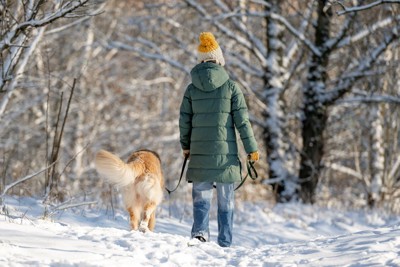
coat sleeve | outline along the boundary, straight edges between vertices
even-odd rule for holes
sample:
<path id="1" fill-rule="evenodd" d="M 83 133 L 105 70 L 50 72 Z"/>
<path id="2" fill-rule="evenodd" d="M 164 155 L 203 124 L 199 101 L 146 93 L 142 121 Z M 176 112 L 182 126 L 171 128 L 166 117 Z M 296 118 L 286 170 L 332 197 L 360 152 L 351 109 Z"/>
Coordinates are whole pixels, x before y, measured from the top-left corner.
<path id="1" fill-rule="evenodd" d="M 233 82 L 232 91 L 231 108 L 234 124 L 239 133 L 244 146 L 244 148 L 247 154 L 257 151 L 258 149 L 257 145 L 251 125 L 249 120 L 248 109 L 245 101 L 244 96 L 241 90 L 237 84 Z"/>
<path id="2" fill-rule="evenodd" d="M 183 98 L 181 103 L 180 110 L 179 124 L 180 136 L 180 141 L 182 149 L 190 149 L 190 141 L 192 126 L 192 120 L 193 114 L 192 107 L 192 103 L 190 95 L 190 85 L 189 85 L 186 90 Z"/>

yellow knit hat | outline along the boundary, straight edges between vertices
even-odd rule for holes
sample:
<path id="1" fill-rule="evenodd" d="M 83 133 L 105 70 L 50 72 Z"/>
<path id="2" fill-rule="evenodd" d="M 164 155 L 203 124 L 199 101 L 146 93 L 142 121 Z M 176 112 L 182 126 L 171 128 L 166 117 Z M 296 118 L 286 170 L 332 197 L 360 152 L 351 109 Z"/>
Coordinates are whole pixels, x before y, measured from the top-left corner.
<path id="1" fill-rule="evenodd" d="M 208 60 L 215 60 L 220 64 L 223 66 L 225 65 L 225 61 L 223 56 L 222 51 L 214 36 L 211 32 L 202 32 L 199 36 L 200 43 L 198 47 L 198 58 L 199 62 L 205 61 Z"/>

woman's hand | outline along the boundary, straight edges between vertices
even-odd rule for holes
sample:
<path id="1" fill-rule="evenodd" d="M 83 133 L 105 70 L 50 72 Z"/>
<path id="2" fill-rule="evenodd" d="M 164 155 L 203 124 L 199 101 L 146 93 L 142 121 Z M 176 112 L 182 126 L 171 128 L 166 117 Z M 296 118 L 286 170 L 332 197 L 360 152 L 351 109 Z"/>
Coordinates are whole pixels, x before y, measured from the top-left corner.
<path id="1" fill-rule="evenodd" d="M 190 156 L 190 150 L 186 149 L 188 150 L 184 149 L 183 151 L 183 155 L 186 159 L 187 158 Z"/>
<path id="2" fill-rule="evenodd" d="M 254 151 L 256 152 L 250 152 L 252 153 L 248 154 L 248 160 L 252 162 L 257 162 L 259 159 L 259 155 L 258 151 Z"/>

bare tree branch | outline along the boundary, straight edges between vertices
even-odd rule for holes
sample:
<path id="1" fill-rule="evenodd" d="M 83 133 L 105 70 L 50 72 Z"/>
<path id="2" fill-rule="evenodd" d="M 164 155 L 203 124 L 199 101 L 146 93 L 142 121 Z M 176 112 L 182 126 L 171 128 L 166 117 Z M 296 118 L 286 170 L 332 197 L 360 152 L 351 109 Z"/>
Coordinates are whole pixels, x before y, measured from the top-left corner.
<path id="1" fill-rule="evenodd" d="M 390 17 L 383 19 L 360 31 L 355 34 L 342 39 L 340 41 L 337 45 L 337 48 L 339 48 L 353 44 L 361 40 L 375 32 L 379 29 L 381 29 L 395 22 L 400 20 L 400 16 L 396 16 L 398 17 Z"/>
<path id="2" fill-rule="evenodd" d="M 285 18 L 280 15 L 272 13 L 270 14 L 272 18 L 282 23 L 289 31 L 292 34 L 297 38 L 313 53 L 318 56 L 321 56 L 322 52 L 303 34 L 305 33 L 300 32 Z"/>
<path id="3" fill-rule="evenodd" d="M 138 53 L 138 54 L 150 59 L 163 61 L 169 64 L 174 67 L 178 68 L 186 73 L 190 73 L 190 69 L 179 62 L 163 54 L 155 53 L 151 53 L 147 52 L 142 49 L 121 42 L 115 41 L 109 41 L 106 45 L 107 48 L 112 49 L 116 48 L 122 50 L 130 51 Z"/>
<path id="4" fill-rule="evenodd" d="M 267 62 L 265 56 L 262 51 L 261 51 L 251 42 L 246 39 L 247 38 L 242 37 L 227 27 L 222 23 L 218 21 L 215 21 L 213 17 L 208 14 L 210 13 L 206 10 L 195 1 L 193 0 L 185 0 L 185 1 L 189 6 L 193 8 L 199 13 L 207 20 L 215 22 L 212 24 L 215 25 L 218 29 L 229 37 L 234 40 L 239 44 L 242 45 L 251 51 L 260 61 L 262 66 L 267 66 Z"/>
<path id="5" fill-rule="evenodd" d="M 26 21 L 16 25 L 8 32 L 0 42 L 0 49 L 1 51 L 11 44 L 11 40 L 18 34 L 18 32 L 30 27 L 42 27 L 53 22 L 58 19 L 61 18 L 87 3 L 90 0 L 75 0 L 65 4 L 65 5 L 58 10 L 51 14 L 41 19 L 37 20 L 31 17 Z"/>
<path id="6" fill-rule="evenodd" d="M 52 167 L 57 162 L 53 162 L 52 164 L 41 170 L 37 172 L 24 177 L 6 186 L 5 187 L 3 191 L 0 196 L 0 198 L 3 198 L 7 192 L 9 190 L 15 186 L 32 178 L 42 173 Z"/>
<path id="7" fill-rule="evenodd" d="M 399 29 L 393 29 L 391 34 L 385 38 L 382 43 L 373 50 L 370 56 L 360 63 L 357 68 L 343 79 L 339 81 L 336 88 L 324 94 L 323 103 L 327 104 L 331 104 L 342 96 L 349 91 L 356 81 L 365 76 L 364 72 L 369 70 L 379 57 L 387 48 L 392 42 L 398 39 L 399 35 Z"/>
<path id="8" fill-rule="evenodd" d="M 363 103 L 367 104 L 374 103 L 388 103 L 400 105 L 400 98 L 388 95 L 375 95 L 373 96 L 369 96 L 361 97 L 363 96 L 357 97 L 351 97 L 341 100 L 336 101 L 337 104 L 357 103 Z"/>
<path id="9" fill-rule="evenodd" d="M 334 4 L 336 4 L 342 7 L 343 10 L 341 11 L 336 12 L 339 16 L 344 14 L 356 12 L 363 11 L 370 9 L 383 4 L 400 4 L 400 0 L 379 0 L 368 4 L 354 7 L 347 7 L 342 3 L 339 1 L 334 1 Z"/>

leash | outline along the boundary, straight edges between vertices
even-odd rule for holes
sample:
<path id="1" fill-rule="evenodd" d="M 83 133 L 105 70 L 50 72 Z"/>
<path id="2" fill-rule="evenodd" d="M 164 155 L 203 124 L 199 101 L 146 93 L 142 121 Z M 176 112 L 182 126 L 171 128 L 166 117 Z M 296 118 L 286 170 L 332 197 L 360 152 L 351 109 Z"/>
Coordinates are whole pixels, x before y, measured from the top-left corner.
<path id="1" fill-rule="evenodd" d="M 254 166 L 254 162 L 252 161 L 247 161 L 247 171 L 248 171 L 247 175 L 243 178 L 241 179 L 241 183 L 236 187 L 235 191 L 241 187 L 244 183 L 246 181 L 247 177 L 249 177 L 253 180 L 256 180 L 258 178 L 258 174 Z"/>
<path id="2" fill-rule="evenodd" d="M 258 174 L 254 166 L 254 162 L 252 161 L 247 161 L 247 170 L 248 172 L 244 178 L 242 178 L 240 184 L 234 189 L 235 191 L 239 189 L 244 183 L 249 176 L 252 180 L 256 180 L 258 178 Z M 165 188 L 168 193 L 169 194 L 170 194 L 175 191 L 176 191 L 180 184 L 183 176 L 186 165 L 188 158 L 188 156 L 185 156 L 183 165 L 181 171 L 180 177 L 177 186 L 172 190 L 171 190 L 166 187 Z M 240 174 L 241 172 L 241 166 L 240 168 Z"/>
<path id="3" fill-rule="evenodd" d="M 166 186 L 165 188 L 168 193 L 169 194 L 170 194 L 175 191 L 176 191 L 180 184 L 183 176 L 186 165 L 188 159 L 188 155 L 185 155 L 184 162 L 182 167 L 180 176 L 179 181 L 176 187 L 172 190 L 169 190 Z"/>

